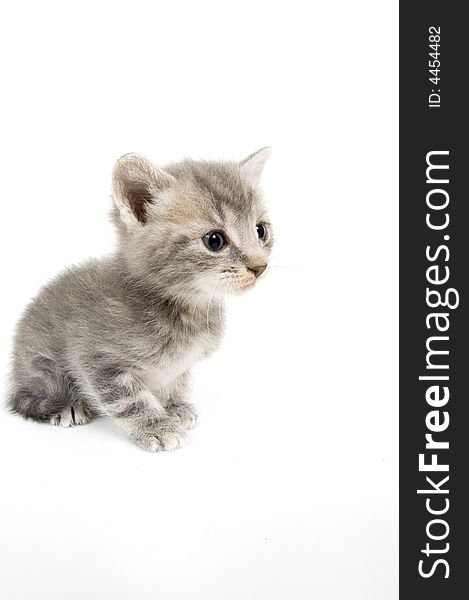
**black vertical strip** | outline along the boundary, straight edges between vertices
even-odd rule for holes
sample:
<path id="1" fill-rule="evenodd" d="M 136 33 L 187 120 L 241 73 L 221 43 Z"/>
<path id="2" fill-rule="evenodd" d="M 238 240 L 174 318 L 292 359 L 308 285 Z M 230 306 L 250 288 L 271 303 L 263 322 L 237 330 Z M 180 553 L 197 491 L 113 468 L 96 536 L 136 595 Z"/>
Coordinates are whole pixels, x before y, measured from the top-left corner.
<path id="1" fill-rule="evenodd" d="M 469 159 L 465 139 L 468 134 L 467 98 L 468 46 L 467 19 L 463 18 L 464 3 L 427 1 L 420 3 L 400 2 L 400 357 L 400 599 L 459 599 L 468 596 L 469 559 L 468 540 L 469 490 L 469 396 L 465 380 L 469 375 L 468 319 L 469 235 L 468 193 L 465 183 L 469 169 Z M 443 468 L 448 465 L 449 471 L 419 470 L 419 457 L 422 453 L 425 466 L 433 460 Z M 430 157 L 433 164 L 448 165 L 448 170 L 435 168 L 429 172 L 430 183 L 426 176 L 428 152 L 449 152 Z M 439 60 L 438 73 L 430 73 L 429 61 Z M 439 304 L 438 294 L 453 307 L 459 299 L 459 306 L 452 308 Z M 419 380 L 419 376 L 428 377 L 448 377 L 450 380 Z M 426 222 L 427 214 L 433 227 L 440 227 L 449 219 L 447 227 L 433 230 Z M 450 353 L 428 355 L 427 343 L 431 349 Z M 428 193 L 431 205 L 449 205 L 441 209 L 428 207 Z M 438 38 L 438 57 L 432 46 Z M 440 444 L 433 449 L 425 447 L 428 443 Z M 450 394 L 445 404 L 445 386 Z M 435 492 L 418 494 L 419 489 Z M 429 81 L 437 75 L 438 82 Z"/>

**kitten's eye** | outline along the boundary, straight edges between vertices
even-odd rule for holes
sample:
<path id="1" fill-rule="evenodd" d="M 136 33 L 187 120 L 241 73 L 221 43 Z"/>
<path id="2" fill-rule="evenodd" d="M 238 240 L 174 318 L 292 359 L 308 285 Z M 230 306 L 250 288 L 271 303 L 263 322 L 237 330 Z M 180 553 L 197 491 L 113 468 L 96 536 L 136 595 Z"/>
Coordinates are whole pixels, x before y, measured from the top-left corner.
<path id="1" fill-rule="evenodd" d="M 204 243 L 208 249 L 214 252 L 220 251 L 227 243 L 224 236 L 222 232 L 218 231 L 213 231 L 208 233 L 202 238 Z"/>
<path id="2" fill-rule="evenodd" d="M 258 236 L 260 240 L 265 241 L 267 237 L 267 228 L 264 224 L 260 223 L 256 225 L 256 229 Z"/>

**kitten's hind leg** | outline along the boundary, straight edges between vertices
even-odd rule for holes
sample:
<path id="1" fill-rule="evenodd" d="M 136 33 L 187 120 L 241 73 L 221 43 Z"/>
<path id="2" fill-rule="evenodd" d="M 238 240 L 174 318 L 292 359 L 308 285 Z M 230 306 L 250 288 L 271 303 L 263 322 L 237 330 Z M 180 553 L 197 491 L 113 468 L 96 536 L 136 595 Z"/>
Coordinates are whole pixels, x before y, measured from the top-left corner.
<path id="1" fill-rule="evenodd" d="M 49 422 L 54 415 L 58 414 L 73 402 L 70 396 L 70 386 L 63 374 L 57 367 L 54 360 L 39 354 L 35 355 L 24 350 L 16 360 L 14 368 L 14 383 L 8 398 L 9 410 L 26 418 L 41 422 Z"/>
<path id="2" fill-rule="evenodd" d="M 59 413 L 50 418 L 50 423 L 53 425 L 67 427 L 71 427 L 77 425 L 84 425 L 88 423 L 93 419 L 94 415 L 82 400 L 77 400 L 71 405 L 66 407 Z"/>

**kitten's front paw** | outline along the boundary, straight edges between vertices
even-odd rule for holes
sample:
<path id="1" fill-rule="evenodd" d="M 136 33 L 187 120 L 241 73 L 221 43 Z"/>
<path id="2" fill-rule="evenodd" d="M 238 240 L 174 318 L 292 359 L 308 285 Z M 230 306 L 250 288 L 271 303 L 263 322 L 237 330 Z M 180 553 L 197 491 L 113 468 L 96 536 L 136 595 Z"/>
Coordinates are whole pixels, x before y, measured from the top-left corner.
<path id="1" fill-rule="evenodd" d="M 186 444 L 187 438 L 186 433 L 184 429 L 176 423 L 169 421 L 161 421 L 150 429 L 135 433 L 132 437 L 138 446 L 149 452 L 155 452 L 165 450 L 173 450 L 181 447 Z"/>
<path id="2" fill-rule="evenodd" d="M 177 419 L 181 426 L 186 429 L 192 429 L 196 424 L 198 420 L 198 414 L 195 407 L 191 404 L 187 403 L 179 403 L 181 404 L 176 404 L 166 407 L 168 414 L 173 418 Z"/>

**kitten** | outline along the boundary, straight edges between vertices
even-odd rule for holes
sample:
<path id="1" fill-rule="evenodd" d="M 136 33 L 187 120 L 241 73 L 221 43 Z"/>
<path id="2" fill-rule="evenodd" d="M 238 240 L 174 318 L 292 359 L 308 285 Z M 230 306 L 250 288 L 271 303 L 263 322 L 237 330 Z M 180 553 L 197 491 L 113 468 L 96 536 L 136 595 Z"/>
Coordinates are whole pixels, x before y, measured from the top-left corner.
<path id="1" fill-rule="evenodd" d="M 194 362 L 210 354 L 218 346 L 223 326 L 222 298 L 226 294 L 237 294 L 252 288 L 267 268 L 267 259 L 272 246 L 272 232 L 259 189 L 259 179 L 271 149 L 263 148 L 240 163 L 185 161 L 161 169 L 136 153 L 125 155 L 116 164 L 113 174 L 113 219 L 118 231 L 118 248 L 113 255 L 103 260 L 93 260 L 65 272 L 43 288 L 26 310 L 17 327 L 14 344 L 10 409 L 26 418 L 66 426 L 86 424 L 97 415 L 110 416 L 136 444 L 149 452 L 179 448 L 197 419 L 196 410 L 186 400 L 189 371 Z"/>

